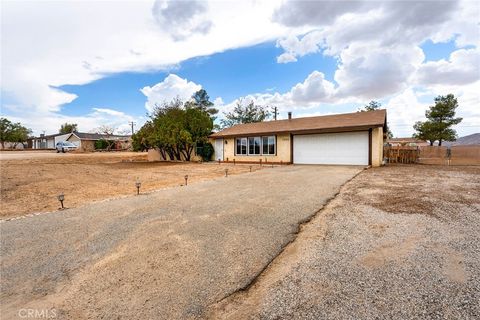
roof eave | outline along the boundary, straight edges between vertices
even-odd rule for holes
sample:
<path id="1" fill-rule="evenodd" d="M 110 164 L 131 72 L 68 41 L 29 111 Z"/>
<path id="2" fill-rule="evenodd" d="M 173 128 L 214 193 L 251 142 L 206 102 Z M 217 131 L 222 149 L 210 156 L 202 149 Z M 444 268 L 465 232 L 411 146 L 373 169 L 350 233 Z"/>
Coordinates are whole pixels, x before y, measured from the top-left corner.
<path id="1" fill-rule="evenodd" d="M 368 130 L 374 128 L 383 127 L 385 124 L 376 124 L 374 125 L 351 126 L 345 127 L 338 127 L 328 128 L 312 129 L 290 130 L 265 131 L 263 132 L 242 133 L 226 134 L 218 134 L 211 135 L 208 137 L 214 139 L 221 138 L 229 138 L 242 136 L 243 137 L 263 135 L 271 135 L 284 133 L 297 134 L 308 134 L 327 133 L 346 132 L 361 131 Z"/>

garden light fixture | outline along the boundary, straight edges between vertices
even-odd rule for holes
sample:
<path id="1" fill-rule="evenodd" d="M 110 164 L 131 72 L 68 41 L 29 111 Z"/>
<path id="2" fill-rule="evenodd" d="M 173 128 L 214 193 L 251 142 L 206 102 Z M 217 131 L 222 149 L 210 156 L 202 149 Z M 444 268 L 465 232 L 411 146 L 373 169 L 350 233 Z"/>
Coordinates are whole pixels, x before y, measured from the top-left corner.
<path id="1" fill-rule="evenodd" d="M 61 210 L 65 208 L 64 207 L 63 202 L 65 197 L 64 196 L 63 192 L 61 193 L 57 196 L 57 198 L 60 202 L 61 204 L 61 208 L 60 208 Z"/>
<path id="2" fill-rule="evenodd" d="M 139 195 L 139 191 L 141 186 L 141 183 L 138 179 L 135 184 L 135 185 L 137 189 L 137 195 Z"/>
<path id="3" fill-rule="evenodd" d="M 184 176 L 185 182 L 185 186 L 189 185 L 188 184 L 188 175 L 186 175 Z"/>
<path id="4" fill-rule="evenodd" d="M 225 177 L 228 177 L 228 169 L 225 169 Z"/>

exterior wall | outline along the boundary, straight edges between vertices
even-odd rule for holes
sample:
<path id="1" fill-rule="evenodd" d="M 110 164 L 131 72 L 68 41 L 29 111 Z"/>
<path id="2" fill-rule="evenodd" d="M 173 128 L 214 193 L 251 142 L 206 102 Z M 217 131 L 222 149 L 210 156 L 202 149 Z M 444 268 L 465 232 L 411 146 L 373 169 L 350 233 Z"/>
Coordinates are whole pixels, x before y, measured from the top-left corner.
<path id="1" fill-rule="evenodd" d="M 54 145 L 56 146 L 57 143 L 60 142 L 66 141 L 71 134 L 69 133 L 67 134 L 65 134 L 57 136 L 54 137 Z"/>
<path id="2" fill-rule="evenodd" d="M 290 163 L 291 159 L 291 145 L 290 134 L 277 134 L 276 137 L 276 155 L 235 155 L 235 138 L 224 138 L 224 161 L 232 161 L 234 160 L 240 162 L 259 162 L 260 158 L 263 161 L 261 162 Z M 213 158 L 217 160 L 217 157 Z"/>
<path id="3" fill-rule="evenodd" d="M 382 126 L 377 128 L 372 128 L 371 139 L 372 139 L 371 144 L 371 163 L 372 167 L 378 167 L 382 165 L 383 159 L 383 146 L 384 142 L 383 137 L 383 130 Z"/>
<path id="4" fill-rule="evenodd" d="M 79 147 L 78 148 L 77 151 L 82 152 L 89 152 L 94 151 L 95 147 L 95 141 L 91 140 L 80 140 L 77 136 L 73 135 L 72 135 L 66 140 Z"/>
<path id="5" fill-rule="evenodd" d="M 81 144 L 79 150 L 79 151 L 84 152 L 93 152 L 95 149 L 95 141 L 93 140 L 81 140 Z"/>
<path id="6" fill-rule="evenodd" d="M 72 135 L 66 140 L 68 141 L 75 145 L 79 147 L 81 146 L 81 140 L 77 137 L 78 136 Z"/>

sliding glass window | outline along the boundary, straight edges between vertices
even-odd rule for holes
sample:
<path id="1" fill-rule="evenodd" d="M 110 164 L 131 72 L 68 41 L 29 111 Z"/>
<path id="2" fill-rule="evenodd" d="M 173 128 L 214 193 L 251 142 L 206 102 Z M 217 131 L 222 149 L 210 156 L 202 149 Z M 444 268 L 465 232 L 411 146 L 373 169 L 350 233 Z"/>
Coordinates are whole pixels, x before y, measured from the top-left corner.
<path id="1" fill-rule="evenodd" d="M 263 154 L 268 155 L 275 155 L 275 136 L 266 136 L 262 137 Z"/>
<path id="2" fill-rule="evenodd" d="M 237 138 L 236 141 L 236 154 L 239 155 L 247 155 L 247 138 Z"/>
<path id="3" fill-rule="evenodd" d="M 261 153 L 261 141 L 260 137 L 250 137 L 248 138 L 249 148 L 249 155 L 260 155 Z"/>

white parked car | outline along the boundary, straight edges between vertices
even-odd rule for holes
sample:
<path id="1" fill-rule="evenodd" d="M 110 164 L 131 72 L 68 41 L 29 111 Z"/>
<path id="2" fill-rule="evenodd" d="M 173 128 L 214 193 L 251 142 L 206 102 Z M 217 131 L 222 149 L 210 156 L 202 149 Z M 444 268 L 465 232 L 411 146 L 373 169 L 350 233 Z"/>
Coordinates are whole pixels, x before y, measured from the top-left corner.
<path id="1" fill-rule="evenodd" d="M 67 141 L 57 142 L 56 147 L 57 153 L 61 152 L 63 153 L 77 149 L 77 146 L 70 142 Z"/>

